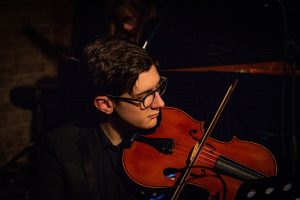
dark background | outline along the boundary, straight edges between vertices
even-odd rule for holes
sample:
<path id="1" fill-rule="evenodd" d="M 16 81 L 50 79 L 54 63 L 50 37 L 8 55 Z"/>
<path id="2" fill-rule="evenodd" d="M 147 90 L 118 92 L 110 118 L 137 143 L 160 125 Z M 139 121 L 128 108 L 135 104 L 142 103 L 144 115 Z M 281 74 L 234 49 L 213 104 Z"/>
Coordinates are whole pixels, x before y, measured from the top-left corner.
<path id="1" fill-rule="evenodd" d="M 258 143 L 267 147 L 274 155 L 277 160 L 279 174 L 287 175 L 298 173 L 297 168 L 299 160 L 294 158 L 298 153 L 293 144 L 293 136 L 298 136 L 299 126 L 296 122 L 299 111 L 297 104 L 298 94 L 295 87 L 298 80 L 289 73 L 279 75 L 271 74 L 249 74 L 217 72 L 174 72 L 166 70 L 189 67 L 206 67 L 218 65 L 247 64 L 272 61 L 286 61 L 286 69 L 298 68 L 299 30 L 299 11 L 295 1 L 261 0 L 207 0 L 199 1 L 195 0 L 185 1 L 174 0 L 176 1 L 153 1 L 159 12 L 159 19 L 146 24 L 143 38 L 149 42 L 146 50 L 159 59 L 161 73 L 169 78 L 168 90 L 165 97 L 166 105 L 181 108 L 195 118 L 204 121 L 208 125 L 212 118 L 227 89 L 234 79 L 238 78 L 239 82 L 213 133 L 213 137 L 226 141 L 230 141 L 234 135 L 241 139 Z M 73 37 L 73 48 L 74 52 L 80 51 L 84 42 L 93 36 L 99 34 L 99 28 L 106 18 L 105 11 L 99 12 L 98 8 L 100 4 L 93 1 L 77 1 Z M 71 115 L 64 118 L 73 119 L 83 115 L 77 113 L 84 113 L 83 106 L 76 106 L 86 100 L 77 97 L 73 98 L 73 106 L 69 104 L 68 97 L 63 98 L 67 103 L 65 107 Z M 72 87 L 72 78 L 64 77 L 63 82 Z M 61 73 L 71 75 L 69 68 L 66 64 Z M 80 78 L 76 73 L 75 78 Z"/>
<path id="2" fill-rule="evenodd" d="M 209 0 L 200 1 L 192 0 L 188 2 L 178 1 L 169 1 L 160 6 L 164 8 L 161 12 L 162 19 L 161 24 L 154 36 L 152 42 L 148 47 L 159 59 L 163 68 L 170 68 L 186 66 L 203 66 L 227 64 L 238 63 L 250 63 L 269 60 L 284 60 L 286 43 L 294 42 L 295 45 L 299 40 L 299 19 L 298 5 L 296 7 L 296 1 L 256 0 L 247 0 L 243 1 L 233 0 Z"/>
<path id="3" fill-rule="evenodd" d="M 158 8 L 160 18 L 145 27 L 147 31 L 143 38 L 150 41 L 146 49 L 160 61 L 161 74 L 169 78 L 167 91 L 164 97 L 167 106 L 178 107 L 196 119 L 205 122 L 206 129 L 212 119 L 227 89 L 234 79 L 238 78 L 239 82 L 212 134 L 213 137 L 221 141 L 230 141 L 234 135 L 243 140 L 258 143 L 268 148 L 274 155 L 278 164 L 278 174 L 285 176 L 299 175 L 299 151 L 294 149 L 292 141 L 294 135 L 299 143 L 299 108 L 298 75 L 294 83 L 292 74 L 258 74 L 214 72 L 172 72 L 163 70 L 190 67 L 203 67 L 232 64 L 247 64 L 271 61 L 287 61 L 286 67 L 291 68 L 292 64 L 299 71 L 299 7 L 296 1 L 281 0 L 191 0 L 187 1 L 171 0 L 165 1 L 155 0 L 154 3 Z M 80 85 L 81 74 L 79 68 L 80 64 L 62 60 L 59 64 L 59 76 L 57 80 L 51 80 L 47 87 L 43 87 L 39 84 L 31 87 L 20 87 L 21 91 L 16 91 L 16 101 L 22 104 L 28 104 L 33 113 L 33 136 L 39 136 L 43 132 L 70 121 L 79 120 L 90 108 L 86 108 L 87 100 L 82 95 Z M 72 41 L 70 50 L 66 55 L 77 57 L 82 48 L 84 43 L 95 35 L 101 34 L 103 24 L 107 19 L 106 11 L 102 6 L 104 1 L 80 0 L 74 0 Z M 29 193 L 27 186 L 21 195 L 25 198 Z M 43 52 L 56 51 L 44 46 Z M 14 184 L 5 182 L 5 192 L 7 187 Z M 20 152 L 22 157 L 30 151 L 24 152 Z M 11 187 L 12 191 L 16 194 L 15 188 Z M 15 177 L 8 181 L 16 181 Z"/>
<path id="4" fill-rule="evenodd" d="M 299 70 L 299 11 L 295 1 L 247 0 L 243 1 L 233 0 L 225 0 L 189 1 L 189 3 L 176 0 L 159 4 L 162 18 L 156 31 L 150 41 L 147 49 L 159 59 L 163 75 L 169 78 L 168 90 L 165 97 L 167 105 L 180 108 L 198 120 L 204 121 L 207 126 L 212 119 L 227 89 L 234 79 L 239 79 L 238 84 L 230 100 L 214 130 L 212 136 L 223 141 L 230 141 L 234 135 L 240 139 L 255 142 L 266 146 L 274 155 L 278 163 L 278 173 L 282 175 L 298 173 L 299 158 L 293 158 L 298 155 L 297 145 L 293 145 L 293 136 L 299 137 L 299 122 L 297 125 L 299 110 L 297 104 L 299 97 L 299 93 L 295 86 L 299 84 L 298 77 L 294 77 L 290 73 L 278 75 L 272 74 L 248 74 L 221 72 L 174 72 L 166 70 L 189 67 L 203 67 L 221 65 L 265 62 L 270 61 L 285 61 L 289 69 L 293 66 Z"/>
<path id="5" fill-rule="evenodd" d="M 299 7 L 295 1 L 283 0 L 246 0 L 242 1 L 234 0 L 205 0 L 201 1 L 193 0 L 186 1 L 182 0 L 170 0 L 164 1 L 152 0 L 158 11 L 159 18 L 150 22 L 144 27 L 146 31 L 142 38 L 145 40 L 149 39 L 149 43 L 147 47 L 148 51 L 154 54 L 160 61 L 162 68 L 171 68 L 187 66 L 204 66 L 239 63 L 251 63 L 259 61 L 276 60 L 281 60 L 285 59 L 285 49 L 287 42 L 290 50 L 291 45 L 298 48 L 299 40 Z M 101 28 L 108 19 L 107 11 L 103 5 L 105 1 L 87 1 L 77 0 L 75 3 L 75 9 L 73 37 L 73 49 L 80 48 L 89 37 L 101 34 Z"/>

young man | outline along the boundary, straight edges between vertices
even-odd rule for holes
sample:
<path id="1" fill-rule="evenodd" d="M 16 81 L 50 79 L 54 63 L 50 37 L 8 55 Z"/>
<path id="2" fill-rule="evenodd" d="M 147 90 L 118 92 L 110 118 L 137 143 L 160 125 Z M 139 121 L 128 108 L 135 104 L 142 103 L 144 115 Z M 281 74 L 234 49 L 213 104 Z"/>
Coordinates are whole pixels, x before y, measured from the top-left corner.
<path id="1" fill-rule="evenodd" d="M 120 174 L 121 166 L 120 161 L 122 142 L 138 131 L 153 128 L 157 123 L 160 110 L 165 104 L 161 97 L 165 91 L 167 79 L 160 76 L 157 70 L 158 63 L 140 47 L 132 43 L 111 37 L 104 39 L 98 39 L 86 46 L 84 53 L 87 66 L 90 73 L 90 85 L 88 89 L 92 89 L 93 95 L 90 102 L 99 113 L 105 116 L 95 128 L 84 128 L 75 123 L 57 129 L 48 133 L 40 144 L 41 159 L 39 165 L 37 186 L 33 192 L 36 199 L 49 199 L 53 200 L 66 199 L 77 200 L 81 199 L 114 200 L 131 200 L 138 199 L 124 181 Z"/>

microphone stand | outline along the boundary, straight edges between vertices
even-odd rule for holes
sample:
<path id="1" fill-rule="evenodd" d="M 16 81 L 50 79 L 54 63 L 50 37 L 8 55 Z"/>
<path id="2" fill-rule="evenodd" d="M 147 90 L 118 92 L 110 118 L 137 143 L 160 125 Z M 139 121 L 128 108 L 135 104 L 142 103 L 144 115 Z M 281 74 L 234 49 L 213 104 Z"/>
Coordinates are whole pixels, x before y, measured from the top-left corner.
<path id="1" fill-rule="evenodd" d="M 148 45 L 154 36 L 161 25 L 162 21 L 162 19 L 160 19 L 160 20 L 157 25 L 156 25 L 154 29 L 150 35 L 144 43 L 142 47 L 144 49 L 146 49 Z"/>
<path id="2" fill-rule="evenodd" d="M 160 28 L 162 23 L 163 23 L 165 17 L 168 12 L 168 10 L 170 6 L 171 0 L 169 0 L 166 2 L 166 6 L 165 6 L 161 16 L 160 17 L 159 21 L 157 23 L 154 28 L 154 29 L 148 37 L 144 42 L 144 45 L 143 43 L 142 48 L 146 50 L 149 44 L 154 37 L 157 32 Z"/>

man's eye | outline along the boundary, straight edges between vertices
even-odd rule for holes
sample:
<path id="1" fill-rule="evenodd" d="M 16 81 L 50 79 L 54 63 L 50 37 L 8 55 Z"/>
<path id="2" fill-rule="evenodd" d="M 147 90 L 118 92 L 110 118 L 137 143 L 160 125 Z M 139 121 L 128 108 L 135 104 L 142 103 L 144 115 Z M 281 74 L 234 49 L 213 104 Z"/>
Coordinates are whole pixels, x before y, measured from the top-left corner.
<path id="1" fill-rule="evenodd" d="M 139 99 L 142 99 L 146 97 L 147 96 L 151 95 L 152 93 L 152 91 L 149 92 L 139 97 Z"/>
<path id="2" fill-rule="evenodd" d="M 145 95 L 140 95 L 133 97 L 137 99 L 142 99 L 148 94 L 143 94 Z"/>

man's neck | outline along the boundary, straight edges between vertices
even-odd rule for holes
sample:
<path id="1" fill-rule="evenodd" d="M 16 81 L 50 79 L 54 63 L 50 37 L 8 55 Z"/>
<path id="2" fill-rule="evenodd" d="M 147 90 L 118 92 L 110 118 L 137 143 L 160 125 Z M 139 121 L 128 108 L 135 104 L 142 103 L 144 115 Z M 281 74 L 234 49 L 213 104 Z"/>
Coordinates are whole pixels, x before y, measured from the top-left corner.
<path id="1" fill-rule="evenodd" d="M 101 123 L 100 126 L 102 130 L 113 145 L 117 145 L 121 143 L 122 139 L 121 135 L 110 122 L 103 122 L 105 123 Z"/>

